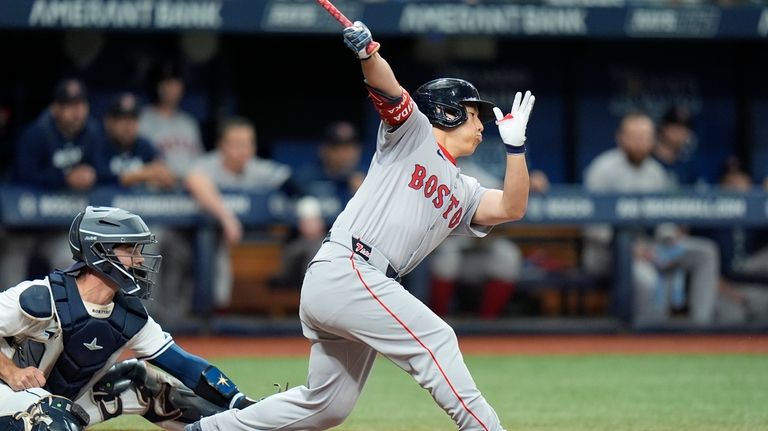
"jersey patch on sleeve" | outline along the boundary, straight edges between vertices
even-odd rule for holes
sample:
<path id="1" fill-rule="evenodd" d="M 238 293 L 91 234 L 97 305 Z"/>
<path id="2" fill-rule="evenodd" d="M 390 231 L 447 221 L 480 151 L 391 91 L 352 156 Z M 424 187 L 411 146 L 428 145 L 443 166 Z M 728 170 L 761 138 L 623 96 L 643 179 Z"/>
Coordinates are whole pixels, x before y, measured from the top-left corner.
<path id="1" fill-rule="evenodd" d="M 48 287 L 44 285 L 32 285 L 23 291 L 19 297 L 19 305 L 23 313 L 30 318 L 36 320 L 43 320 L 50 319 L 53 315 L 53 310 L 51 293 Z"/>

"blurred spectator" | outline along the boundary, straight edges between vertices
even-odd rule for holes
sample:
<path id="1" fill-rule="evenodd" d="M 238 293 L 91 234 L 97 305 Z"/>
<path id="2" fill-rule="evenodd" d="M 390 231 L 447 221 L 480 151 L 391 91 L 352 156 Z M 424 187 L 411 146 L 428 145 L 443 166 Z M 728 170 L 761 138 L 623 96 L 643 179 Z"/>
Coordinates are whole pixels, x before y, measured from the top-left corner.
<path id="1" fill-rule="evenodd" d="M 142 109 L 139 118 L 139 134 L 151 142 L 162 160 L 174 175 L 176 185 L 181 186 L 189 169 L 204 151 L 199 124 L 193 116 L 181 110 L 180 105 L 184 95 L 185 86 L 180 66 L 173 62 L 161 62 L 152 69 L 149 78 L 151 104 Z M 194 232 L 189 229 L 173 227 L 164 227 L 155 231 L 161 247 L 161 252 L 164 257 L 161 279 L 164 289 L 158 289 L 157 300 L 148 304 L 151 313 L 164 323 L 177 322 L 182 311 L 186 312 L 189 307 L 180 306 L 163 309 L 164 304 L 173 304 L 177 301 L 189 302 L 192 293 L 188 290 L 184 290 L 185 297 L 175 295 L 182 286 L 193 286 L 193 269 L 194 249 L 191 245 L 194 241 Z"/>
<path id="2" fill-rule="evenodd" d="M 271 280 L 271 284 L 276 287 L 301 289 L 304 275 L 310 262 L 321 246 L 327 231 L 327 226 L 323 216 L 319 200 L 311 196 L 307 196 L 298 200 L 296 206 L 298 236 L 290 240 L 283 248 L 281 271 Z"/>
<path id="3" fill-rule="evenodd" d="M 358 189 L 365 175 L 360 165 L 362 150 L 357 129 L 352 123 L 345 121 L 338 121 L 328 125 L 325 131 L 325 136 L 319 148 L 319 159 L 317 164 L 304 167 L 295 175 L 294 180 L 295 187 L 300 195 L 305 196 L 310 195 L 324 200 L 329 199 L 335 199 L 338 206 L 334 212 L 340 211 Z"/>
<path id="4" fill-rule="evenodd" d="M 673 306 L 685 300 L 692 322 L 704 325 L 712 323 L 719 276 L 719 254 L 716 246 L 711 240 L 687 235 L 676 226 L 667 224 L 657 227 L 655 239 L 638 233 L 635 241 L 632 278 L 634 286 L 633 319 L 636 325 L 663 323 L 669 319 Z M 622 119 L 616 135 L 617 148 L 605 151 L 590 163 L 584 175 L 586 188 L 593 192 L 643 193 L 666 192 L 674 189 L 675 185 L 660 163 L 650 157 L 654 147 L 654 123 L 647 115 L 632 112 Z M 583 263 L 587 272 L 604 278 L 611 272 L 612 252 L 611 246 L 613 234 L 611 226 L 593 226 L 585 229 L 585 246 L 583 254 Z M 679 284 L 682 270 L 685 276 L 690 278 L 687 297 L 680 298 Z"/>
<path id="5" fill-rule="evenodd" d="M 89 158 L 100 139 L 96 124 L 89 117 L 89 103 L 86 89 L 83 83 L 75 79 L 64 79 L 55 87 L 53 101 L 49 108 L 40 115 L 37 120 L 22 133 L 16 147 L 13 179 L 15 183 L 42 187 L 46 189 L 65 189 L 85 190 L 92 187 L 96 180 L 96 173 Z"/>
<path id="6" fill-rule="evenodd" d="M 4 182 L 8 177 L 14 152 L 13 149 L 13 143 L 11 137 L 10 129 L 11 111 L 9 107 L 0 104 L 0 181 Z"/>
<path id="7" fill-rule="evenodd" d="M 204 148 L 198 123 L 191 115 L 181 110 L 180 106 L 184 93 L 184 83 L 179 66 L 173 63 L 163 63 L 156 68 L 150 79 L 153 103 L 142 110 L 139 119 L 139 133 L 149 139 L 178 180 L 182 181 L 189 169 L 198 157 L 204 152 Z"/>
<path id="8" fill-rule="evenodd" d="M 221 224 L 225 241 L 219 243 L 215 275 L 214 296 L 216 305 L 221 308 L 229 306 L 233 280 L 231 264 L 228 246 L 238 243 L 242 238 L 242 225 L 235 215 L 226 205 L 219 190 L 242 191 L 277 190 L 289 180 L 292 171 L 288 166 L 256 157 L 256 131 L 251 122 L 246 119 L 236 117 L 225 120 L 220 130 L 217 149 L 200 158 L 194 165 L 186 179 L 186 187 L 203 209 L 213 215 Z"/>
<path id="9" fill-rule="evenodd" d="M 173 187 L 175 183 L 175 178 L 164 162 L 159 159 L 157 152 L 149 141 L 138 135 L 138 124 L 139 106 L 136 97 L 129 93 L 121 93 L 112 101 L 104 118 L 105 142 L 99 146 L 95 161 L 99 184 L 118 184 L 125 187 L 146 186 L 152 189 L 168 189 Z"/>
<path id="10" fill-rule="evenodd" d="M 720 296 L 717 309 L 718 320 L 727 323 L 739 323 L 768 318 L 768 250 L 765 246 L 768 236 L 768 231 L 763 227 L 747 227 L 736 224 L 732 227 L 722 228 L 700 229 L 699 233 L 714 240 L 718 245 L 721 255 L 721 265 L 723 276 L 720 287 Z M 753 189 L 752 177 L 741 167 L 741 163 L 736 157 L 730 157 L 727 162 L 719 183 L 723 190 L 738 193 L 747 193 Z"/>
<path id="11" fill-rule="evenodd" d="M 435 313 L 444 317 L 451 312 L 457 284 L 479 286 L 484 286 L 478 312 L 481 318 L 490 319 L 498 317 L 514 293 L 515 284 L 520 275 L 523 260 L 520 248 L 508 238 L 501 236 L 480 241 L 476 238 L 467 236 L 451 235 L 432 253 L 429 263 L 432 274 L 431 292 L 429 303 Z M 477 179 L 484 187 L 502 189 L 503 184 L 502 180 L 490 175 L 470 158 L 460 158 L 457 162 L 461 172 Z M 538 182 L 538 186 L 549 185 L 545 175 Z"/>
<path id="12" fill-rule="evenodd" d="M 51 104 L 34 122 L 23 131 L 16 145 L 12 181 L 19 185 L 37 187 L 46 190 L 59 190 L 66 189 L 79 191 L 90 189 L 96 181 L 96 172 L 90 158 L 100 139 L 97 126 L 89 118 L 89 104 L 87 91 L 83 83 L 76 79 L 68 78 L 60 81 L 55 87 Z M 0 290 L 28 278 L 31 258 L 39 257 L 44 258 L 47 269 L 40 268 L 41 272 L 47 273 L 55 267 L 64 268 L 71 262 L 66 229 L 54 229 L 37 228 L 33 229 L 5 229 L 0 247 Z"/>
<path id="13" fill-rule="evenodd" d="M 677 186 L 691 185 L 707 182 L 697 165 L 694 156 L 698 146 L 697 140 L 692 130 L 692 120 L 689 112 L 685 107 L 673 106 L 664 114 L 659 123 L 656 143 L 653 150 L 652 157 L 663 166 L 670 178 L 671 183 Z"/>

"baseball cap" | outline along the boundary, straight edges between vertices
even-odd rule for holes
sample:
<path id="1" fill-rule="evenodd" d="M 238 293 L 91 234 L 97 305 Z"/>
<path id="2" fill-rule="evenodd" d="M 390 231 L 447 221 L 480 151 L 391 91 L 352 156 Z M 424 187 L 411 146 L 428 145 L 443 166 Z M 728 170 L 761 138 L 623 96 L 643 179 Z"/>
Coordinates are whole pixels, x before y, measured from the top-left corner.
<path id="1" fill-rule="evenodd" d="M 62 104 L 66 104 L 83 101 L 87 102 L 88 98 L 87 91 L 84 85 L 80 80 L 72 78 L 68 78 L 60 81 L 55 87 L 53 95 L 53 101 Z"/>
<path id="2" fill-rule="evenodd" d="M 345 121 L 338 121 L 326 126 L 324 143 L 328 145 L 332 145 L 351 144 L 360 145 L 357 129 L 352 123 Z"/>
<path id="3" fill-rule="evenodd" d="M 687 128 L 691 128 L 692 123 L 690 114 L 689 110 L 683 107 L 677 106 L 673 106 L 662 117 L 660 122 L 662 126 L 667 125 L 679 125 L 683 126 Z"/>
<path id="4" fill-rule="evenodd" d="M 121 93 L 112 100 L 108 108 L 107 113 L 110 117 L 139 117 L 139 104 L 136 97 L 131 93 Z"/>

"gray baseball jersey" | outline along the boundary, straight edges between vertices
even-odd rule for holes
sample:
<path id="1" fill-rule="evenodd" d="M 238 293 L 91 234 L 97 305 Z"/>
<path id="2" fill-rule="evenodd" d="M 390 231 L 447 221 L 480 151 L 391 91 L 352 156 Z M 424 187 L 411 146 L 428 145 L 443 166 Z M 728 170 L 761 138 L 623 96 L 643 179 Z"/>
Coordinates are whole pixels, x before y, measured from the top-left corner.
<path id="1" fill-rule="evenodd" d="M 486 189 L 474 178 L 461 174 L 450 154 L 436 142 L 429 120 L 417 110 L 407 121 L 394 131 L 387 131 L 388 126 L 382 123 L 378 133 L 377 149 L 364 182 L 334 223 L 332 229 L 343 229 L 382 252 L 401 276 L 412 270 L 450 234 L 486 235 L 490 227 L 471 225 L 471 220 Z"/>
<path id="2" fill-rule="evenodd" d="M 488 229 L 470 224 L 485 189 L 476 180 L 461 174 L 450 155 L 436 142 L 429 120 L 415 108 L 410 117 L 394 131 L 388 131 L 383 123 L 380 129 L 377 150 L 363 184 L 334 223 L 329 240 L 323 245 L 305 274 L 301 295 L 300 315 L 303 333 L 312 343 L 307 383 L 269 397 L 243 410 L 233 410 L 201 419 L 202 431 L 291 430 L 320 430 L 337 426 L 352 412 L 378 354 L 385 356 L 413 377 L 462 430 L 503 431 L 498 416 L 477 388 L 463 360 L 455 334 L 449 325 L 400 285 L 396 278 L 412 269 L 449 234 L 460 233 L 482 236 Z"/>

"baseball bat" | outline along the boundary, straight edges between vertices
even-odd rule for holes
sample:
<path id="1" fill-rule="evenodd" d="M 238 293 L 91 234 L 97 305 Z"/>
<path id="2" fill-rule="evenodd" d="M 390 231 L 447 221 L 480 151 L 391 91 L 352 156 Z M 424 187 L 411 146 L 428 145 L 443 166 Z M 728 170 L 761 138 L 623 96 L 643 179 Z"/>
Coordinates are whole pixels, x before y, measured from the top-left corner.
<path id="1" fill-rule="evenodd" d="M 328 0 L 317 0 L 320 6 L 324 8 L 329 14 L 341 24 L 344 28 L 352 26 L 353 24 L 339 9 Z M 367 45 L 366 50 L 369 54 L 376 50 L 380 43 L 373 41 Z"/>
<path id="2" fill-rule="evenodd" d="M 334 5 L 328 0 L 317 0 L 318 3 L 335 19 L 344 27 L 348 27 L 352 26 L 352 22 Z"/>

